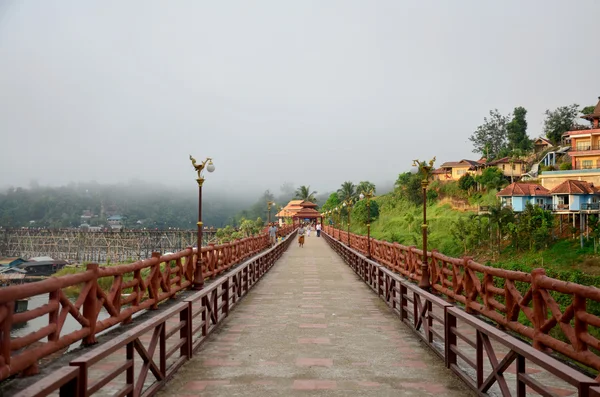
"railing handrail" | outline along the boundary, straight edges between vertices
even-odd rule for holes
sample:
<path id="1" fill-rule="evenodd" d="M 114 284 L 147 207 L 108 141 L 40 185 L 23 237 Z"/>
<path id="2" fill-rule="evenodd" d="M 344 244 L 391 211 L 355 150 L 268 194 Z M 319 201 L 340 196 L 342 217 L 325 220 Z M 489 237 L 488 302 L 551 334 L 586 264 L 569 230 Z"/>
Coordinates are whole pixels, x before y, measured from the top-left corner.
<path id="1" fill-rule="evenodd" d="M 103 267 L 93 263 L 87 265 L 87 269 L 81 273 L 61 276 L 22 285 L 0 288 L 0 380 L 21 372 L 25 375 L 36 374 L 38 360 L 81 340 L 86 345 L 96 343 L 96 334 L 120 323 L 129 323 L 135 313 L 147 309 L 156 309 L 159 303 L 171 298 L 179 292 L 192 286 L 198 254 L 197 248 L 190 247 L 173 254 L 163 255 L 156 253 L 150 258 L 132 263 Z M 223 244 L 204 246 L 200 252 L 202 256 L 202 273 L 205 279 L 215 278 L 240 263 L 270 247 L 270 241 L 266 233 Z M 14 323 L 20 323 L 48 315 L 48 325 L 23 336 L 11 338 L 10 331 Z M 48 304 L 20 313 L 14 313 L 15 301 L 42 294 L 49 294 Z M 61 334 L 67 315 L 71 315 L 81 326 L 77 329 L 67 334 Z M 69 300 L 63 289 L 83 285 L 75 302 Z M 110 288 L 103 290 L 98 282 L 103 278 L 112 278 Z M 294 231 L 294 225 L 279 228 L 279 233 L 288 235 Z M 110 317 L 98 320 L 99 311 L 104 306 Z M 30 346 L 45 338 L 49 341 L 39 346 Z M 124 291 L 130 293 L 124 296 Z"/>
<path id="2" fill-rule="evenodd" d="M 465 306 L 467 313 L 475 313 L 485 316 L 498 324 L 531 340 L 535 348 L 542 350 L 549 348 L 600 372 L 600 356 L 589 349 L 600 347 L 600 340 L 589 332 L 588 327 L 600 328 L 600 316 L 589 313 L 586 309 L 586 300 L 600 303 L 600 289 L 593 286 L 588 286 L 546 277 L 544 269 L 535 269 L 530 273 L 503 269 L 482 265 L 467 257 L 453 259 L 434 250 L 427 253 L 432 289 L 438 293 L 445 295 L 448 301 L 452 303 L 457 302 Z M 422 250 L 371 238 L 371 260 L 414 281 L 419 281 L 421 277 Z M 367 253 L 367 237 L 350 233 L 350 242 L 351 248 L 363 254 Z M 326 225 L 325 232 L 345 244 L 348 237 L 347 232 Z M 571 296 L 571 303 L 563 310 L 552 294 L 565 294 Z M 558 327 L 566 336 L 567 342 L 554 338 L 549 332 Z M 520 292 L 516 283 L 523 283 Z"/>

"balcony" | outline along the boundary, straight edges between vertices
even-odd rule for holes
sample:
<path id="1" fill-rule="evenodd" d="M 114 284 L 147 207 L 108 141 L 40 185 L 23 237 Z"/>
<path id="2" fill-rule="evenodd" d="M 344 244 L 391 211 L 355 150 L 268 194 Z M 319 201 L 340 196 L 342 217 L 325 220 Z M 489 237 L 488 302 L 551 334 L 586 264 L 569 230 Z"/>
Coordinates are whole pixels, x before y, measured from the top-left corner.
<path id="1" fill-rule="evenodd" d="M 584 151 L 600 150 L 600 144 L 594 144 L 596 145 L 588 144 L 576 144 L 575 146 L 571 145 L 571 151 L 577 151 L 575 152 Z"/>
<path id="2" fill-rule="evenodd" d="M 600 203 L 582 203 L 581 206 L 581 210 L 586 211 L 594 211 L 600 210 Z"/>

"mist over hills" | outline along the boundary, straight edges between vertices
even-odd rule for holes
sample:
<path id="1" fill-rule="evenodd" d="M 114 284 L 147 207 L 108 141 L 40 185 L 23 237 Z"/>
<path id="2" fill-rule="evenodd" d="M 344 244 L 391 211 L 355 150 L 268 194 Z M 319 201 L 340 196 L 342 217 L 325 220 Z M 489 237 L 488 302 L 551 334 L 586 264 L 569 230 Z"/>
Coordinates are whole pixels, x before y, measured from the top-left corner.
<path id="1" fill-rule="evenodd" d="M 125 228 L 156 228 L 161 229 L 171 227 L 185 229 L 192 229 L 196 226 L 198 205 L 198 191 L 196 186 L 174 187 L 136 180 L 125 184 L 73 183 L 58 187 L 41 186 L 33 181 L 29 187 L 6 187 L 0 190 L 0 227 L 7 228 L 30 227 L 58 228 L 77 227 L 85 222 L 93 226 L 104 226 L 107 216 L 120 215 L 125 217 L 124 224 Z M 236 224 L 242 218 L 254 220 L 258 217 L 267 220 L 267 201 L 276 201 L 276 206 L 270 211 L 273 218 L 277 211 L 276 207 L 285 205 L 288 201 L 294 198 L 295 186 L 289 182 L 276 189 L 260 191 L 244 191 L 220 190 L 203 187 L 203 223 L 207 226 L 222 227 L 228 224 Z M 332 187 L 331 191 L 317 193 L 317 203 L 324 203 L 331 192 L 338 188 Z M 85 213 L 91 214 L 92 218 L 84 221 L 81 217 Z M 386 191 L 383 184 L 380 192 Z"/>

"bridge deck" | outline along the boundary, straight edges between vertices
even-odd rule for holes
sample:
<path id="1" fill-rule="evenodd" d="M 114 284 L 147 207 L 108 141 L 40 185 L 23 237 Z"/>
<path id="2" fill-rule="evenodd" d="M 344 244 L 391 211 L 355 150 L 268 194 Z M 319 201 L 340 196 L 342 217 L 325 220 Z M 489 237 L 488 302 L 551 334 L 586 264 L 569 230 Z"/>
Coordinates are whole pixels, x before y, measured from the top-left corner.
<path id="1" fill-rule="evenodd" d="M 451 396 L 464 396 L 473 395 L 469 388 L 447 370 L 441 360 L 431 352 L 353 272 L 321 238 L 310 236 L 303 249 L 294 244 L 275 266 L 230 315 L 223 325 L 212 334 L 196 356 L 179 370 L 159 395 L 164 396 L 195 396 L 306 395 L 307 389 L 322 395 L 416 396 L 438 395 Z"/>

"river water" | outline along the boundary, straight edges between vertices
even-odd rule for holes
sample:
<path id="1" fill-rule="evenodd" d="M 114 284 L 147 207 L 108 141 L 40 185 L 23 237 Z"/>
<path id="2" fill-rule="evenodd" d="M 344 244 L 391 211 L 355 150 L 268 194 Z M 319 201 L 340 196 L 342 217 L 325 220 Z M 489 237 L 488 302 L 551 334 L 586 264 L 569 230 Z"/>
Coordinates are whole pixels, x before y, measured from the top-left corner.
<path id="1" fill-rule="evenodd" d="M 47 314 L 44 316 L 32 319 L 26 323 L 15 325 L 11 331 L 11 338 L 21 337 L 36 331 L 49 324 L 49 315 Z M 77 330 L 81 328 L 81 325 L 69 314 L 67 316 L 61 332 L 61 336 Z M 28 310 L 32 310 L 48 303 L 48 294 L 33 296 L 28 302 Z M 108 319 L 109 315 L 103 307 L 98 315 L 98 320 Z M 70 346 L 69 350 L 78 347 L 81 343 L 76 343 Z M 47 338 L 39 340 L 42 342 L 46 342 Z"/>

